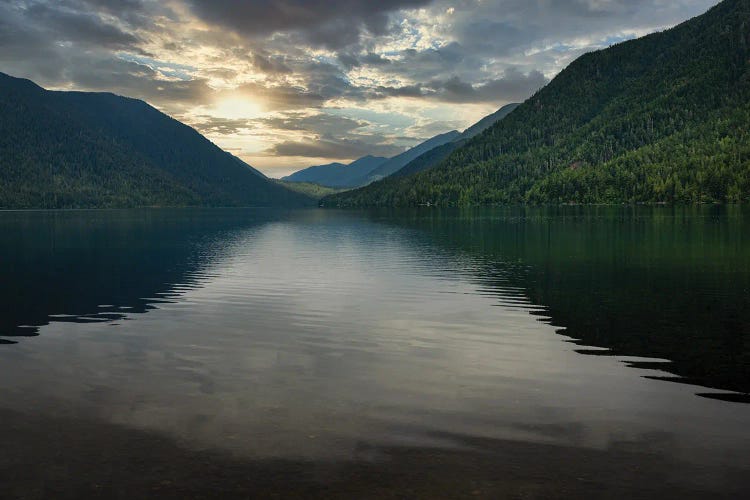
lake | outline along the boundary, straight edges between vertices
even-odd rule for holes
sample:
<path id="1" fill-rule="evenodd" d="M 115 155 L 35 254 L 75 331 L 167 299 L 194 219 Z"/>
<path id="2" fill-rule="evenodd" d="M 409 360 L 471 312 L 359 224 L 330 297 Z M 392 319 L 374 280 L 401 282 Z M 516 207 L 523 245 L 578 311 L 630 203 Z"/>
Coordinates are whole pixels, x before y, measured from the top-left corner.
<path id="1" fill-rule="evenodd" d="M 190 496 L 427 497 L 546 498 L 554 496 L 736 498 L 750 490 L 750 211 L 734 207 L 565 207 L 458 210 L 396 210 L 370 211 L 226 209 L 0 212 L 0 430 L 5 450 L 0 458 L 0 498 Z"/>

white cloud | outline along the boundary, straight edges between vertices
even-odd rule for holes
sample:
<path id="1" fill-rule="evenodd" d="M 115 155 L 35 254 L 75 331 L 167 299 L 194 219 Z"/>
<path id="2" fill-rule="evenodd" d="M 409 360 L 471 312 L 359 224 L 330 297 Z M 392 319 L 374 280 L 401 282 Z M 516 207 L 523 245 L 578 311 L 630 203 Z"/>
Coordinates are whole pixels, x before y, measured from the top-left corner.
<path id="1" fill-rule="evenodd" d="M 247 2 L 187 0 L 124 0 L 116 3 L 108 0 L 0 0 L 0 71 L 33 79 L 46 87 L 109 91 L 140 98 L 195 126 L 221 146 L 229 148 L 273 176 L 292 165 L 303 166 L 308 152 L 312 161 L 349 159 L 363 152 L 386 154 L 450 128 L 463 128 L 507 102 L 523 99 L 582 53 L 675 24 L 708 9 L 714 0 L 657 1 L 593 0 L 550 1 L 546 0 L 383 0 L 289 1 L 298 8 L 293 16 L 280 13 L 278 1 Z M 285 117 L 300 120 L 296 131 L 282 121 Z M 362 125 L 346 130 L 345 119 Z"/>

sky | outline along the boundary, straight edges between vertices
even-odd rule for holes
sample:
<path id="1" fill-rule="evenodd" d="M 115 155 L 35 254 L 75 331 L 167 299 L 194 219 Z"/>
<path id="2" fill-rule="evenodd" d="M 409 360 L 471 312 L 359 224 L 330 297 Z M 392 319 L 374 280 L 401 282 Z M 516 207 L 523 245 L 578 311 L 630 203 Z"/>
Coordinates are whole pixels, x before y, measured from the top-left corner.
<path id="1" fill-rule="evenodd" d="M 707 11 L 717 0 L 148 0 L 0 0 L 0 72 L 31 79 L 47 89 L 105 91 L 142 99 L 166 113 L 190 125 L 217 144 L 274 178 L 304 167 L 336 161 L 348 162 L 365 155 L 392 156 L 436 134 L 465 128 L 505 104 L 526 100 L 581 54 L 669 27 Z"/>

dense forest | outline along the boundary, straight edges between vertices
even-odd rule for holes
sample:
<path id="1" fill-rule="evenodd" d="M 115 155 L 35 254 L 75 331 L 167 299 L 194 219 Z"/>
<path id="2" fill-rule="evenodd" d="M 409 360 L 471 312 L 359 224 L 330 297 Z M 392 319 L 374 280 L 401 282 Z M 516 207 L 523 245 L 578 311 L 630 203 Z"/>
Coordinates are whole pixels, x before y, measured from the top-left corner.
<path id="1" fill-rule="evenodd" d="M 306 182 L 293 182 L 281 179 L 273 181 L 277 182 L 288 189 L 304 194 L 313 199 L 318 200 L 327 195 L 333 194 L 344 191 L 344 188 L 334 188 L 314 183 Z"/>
<path id="2" fill-rule="evenodd" d="M 669 203 L 750 202 L 750 0 L 726 0 L 704 14 L 672 29 L 583 55 L 507 117 L 451 153 L 439 166 L 414 175 L 387 178 L 364 188 L 323 198 L 323 206 L 411 206 L 429 204 L 442 206 L 511 203 L 605 203 L 664 202 Z"/>
<path id="3" fill-rule="evenodd" d="M 393 177 L 405 177 L 434 167 L 438 165 L 457 149 L 466 143 L 466 139 L 460 139 L 450 142 L 432 149 L 424 153 L 407 164 L 403 168 L 390 175 Z"/>
<path id="4" fill-rule="evenodd" d="M 302 205 L 311 203 L 311 199 L 270 180 L 237 158 L 217 147 L 193 129 L 167 116 L 141 101 L 103 93 L 57 92 L 47 91 L 29 81 L 15 78 L 0 73 L 0 208 L 89 208 L 155 206 L 239 206 Z"/>

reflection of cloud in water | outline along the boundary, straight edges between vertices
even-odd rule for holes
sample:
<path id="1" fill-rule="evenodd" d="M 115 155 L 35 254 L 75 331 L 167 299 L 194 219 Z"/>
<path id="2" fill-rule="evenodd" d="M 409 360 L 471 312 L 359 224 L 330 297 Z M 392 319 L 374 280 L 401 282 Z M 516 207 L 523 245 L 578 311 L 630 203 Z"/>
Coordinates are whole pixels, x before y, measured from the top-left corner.
<path id="1" fill-rule="evenodd" d="M 529 267 L 511 261 L 492 270 L 481 260 L 449 246 L 431 243 L 423 231 L 399 225 L 374 224 L 361 217 L 333 212 L 304 212 L 285 216 L 248 228 L 234 220 L 237 227 L 199 235 L 198 252 L 186 254 L 198 271 L 188 273 L 199 286 L 181 286 L 185 279 L 176 279 L 166 289 L 171 296 L 148 314 L 127 313 L 119 324 L 52 322 L 37 339 L 0 351 L 2 377 L 15 383 L 3 389 L 3 405 L 24 411 L 87 416 L 173 435 L 189 446 L 227 449 L 243 455 L 293 457 L 350 457 L 365 443 L 464 446 L 450 434 L 608 449 L 622 443 L 637 443 L 667 429 L 669 438 L 658 441 L 664 452 L 703 462 L 733 460 L 748 448 L 746 430 L 750 408 L 694 398 L 692 387 L 655 382 L 638 376 L 653 371 L 632 368 L 612 357 L 578 355 L 575 344 L 563 342 L 552 325 L 529 312 L 545 310 L 524 298 L 523 282 L 515 278 Z M 101 296 L 96 304 L 120 302 Z"/>

